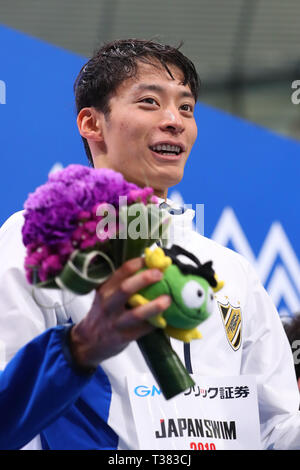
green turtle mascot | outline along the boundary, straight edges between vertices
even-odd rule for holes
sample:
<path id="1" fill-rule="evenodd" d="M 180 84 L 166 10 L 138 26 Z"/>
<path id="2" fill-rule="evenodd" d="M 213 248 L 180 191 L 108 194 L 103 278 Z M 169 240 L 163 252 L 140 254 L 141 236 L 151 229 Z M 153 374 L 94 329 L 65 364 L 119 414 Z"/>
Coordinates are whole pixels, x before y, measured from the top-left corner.
<path id="1" fill-rule="evenodd" d="M 150 268 L 155 268 L 161 270 L 164 275 L 162 280 L 141 290 L 129 299 L 129 305 L 133 307 L 144 304 L 164 294 L 170 295 L 172 302 L 168 309 L 149 320 L 155 326 L 163 329 L 168 336 L 187 342 L 201 337 L 201 333 L 198 331 L 197 326 L 208 318 L 213 309 L 214 297 L 214 293 L 221 289 L 225 283 L 218 280 L 212 266 L 211 260 L 202 265 L 197 257 L 181 247 L 177 245 L 173 245 L 170 249 L 157 247 L 153 251 L 149 248 L 145 249 L 145 269 Z"/>

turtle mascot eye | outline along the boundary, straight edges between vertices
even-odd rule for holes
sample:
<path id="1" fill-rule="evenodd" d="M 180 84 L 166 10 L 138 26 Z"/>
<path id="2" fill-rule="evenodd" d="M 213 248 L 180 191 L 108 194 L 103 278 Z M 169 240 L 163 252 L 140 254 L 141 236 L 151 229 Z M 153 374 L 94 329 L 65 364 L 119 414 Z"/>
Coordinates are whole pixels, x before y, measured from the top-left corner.
<path id="1" fill-rule="evenodd" d="M 189 342 L 193 339 L 202 338 L 197 326 L 209 317 L 213 309 L 214 297 L 214 293 L 222 288 L 224 284 L 218 280 L 212 267 L 212 261 L 201 264 L 197 257 L 178 245 L 174 245 L 170 248 L 157 248 L 153 250 L 146 248 L 145 253 L 145 262 L 146 268 L 156 268 L 161 270 L 164 275 L 162 280 L 143 289 L 129 299 L 129 304 L 132 306 L 142 305 L 154 299 L 163 294 L 167 294 L 171 296 L 172 302 L 168 309 L 155 317 L 149 320 L 153 325 L 164 329 L 169 336 L 179 339 L 185 342 Z"/>

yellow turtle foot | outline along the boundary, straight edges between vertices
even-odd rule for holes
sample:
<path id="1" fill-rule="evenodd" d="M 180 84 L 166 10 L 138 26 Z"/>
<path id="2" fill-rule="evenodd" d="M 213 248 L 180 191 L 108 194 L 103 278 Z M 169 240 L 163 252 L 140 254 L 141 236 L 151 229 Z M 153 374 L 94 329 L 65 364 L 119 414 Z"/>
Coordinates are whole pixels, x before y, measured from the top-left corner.
<path id="1" fill-rule="evenodd" d="M 153 326 L 164 329 L 167 325 L 166 321 L 163 317 L 162 314 L 159 314 L 155 316 L 148 319 L 148 322 L 152 324 Z"/>
<path id="2" fill-rule="evenodd" d="M 134 294 L 128 299 L 128 303 L 132 308 L 147 304 L 150 301 L 141 295 L 139 294 Z"/>
<path id="3" fill-rule="evenodd" d="M 172 263 L 172 261 L 170 257 L 166 256 L 163 250 L 159 247 L 153 250 L 152 251 L 149 247 L 145 249 L 145 263 L 148 268 L 155 268 L 161 270 L 163 273 Z"/>
<path id="4" fill-rule="evenodd" d="M 150 301 L 144 297 L 140 294 L 133 294 L 128 300 L 128 304 L 133 308 L 147 304 Z M 164 318 L 163 318 L 162 314 L 159 314 L 147 320 L 153 325 L 153 326 L 161 328 L 165 328 L 167 324 Z"/>
<path id="5" fill-rule="evenodd" d="M 194 339 L 198 339 L 202 338 L 202 335 L 196 328 L 185 330 L 186 329 L 176 328 L 168 325 L 165 330 L 166 334 L 167 334 L 171 337 L 178 339 L 186 343 L 188 343 L 192 340 Z"/>

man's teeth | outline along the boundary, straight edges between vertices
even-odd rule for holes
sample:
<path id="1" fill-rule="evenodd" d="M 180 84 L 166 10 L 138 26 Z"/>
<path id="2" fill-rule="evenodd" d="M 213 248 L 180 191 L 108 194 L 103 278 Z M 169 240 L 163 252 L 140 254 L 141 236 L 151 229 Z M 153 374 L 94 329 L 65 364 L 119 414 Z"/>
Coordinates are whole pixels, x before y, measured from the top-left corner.
<path id="1" fill-rule="evenodd" d="M 181 148 L 178 146 L 166 144 L 161 144 L 163 145 L 157 145 L 152 147 L 152 151 L 153 150 L 157 152 L 167 152 L 172 154 L 174 153 L 178 154 L 181 152 Z"/>

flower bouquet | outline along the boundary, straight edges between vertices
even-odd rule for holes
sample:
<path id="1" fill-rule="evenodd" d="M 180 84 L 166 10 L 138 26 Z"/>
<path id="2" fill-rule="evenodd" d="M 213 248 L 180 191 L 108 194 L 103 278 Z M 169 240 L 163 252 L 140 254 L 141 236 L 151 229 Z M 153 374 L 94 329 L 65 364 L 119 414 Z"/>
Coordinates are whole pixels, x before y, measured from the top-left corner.
<path id="1" fill-rule="evenodd" d="M 166 240 L 170 219 L 169 215 L 164 209 L 160 209 L 152 188 L 140 188 L 135 184 L 127 182 L 121 174 L 109 169 L 95 169 L 79 165 L 70 165 L 64 169 L 51 174 L 47 182 L 30 195 L 24 205 L 23 242 L 26 248 L 25 269 L 27 280 L 36 287 L 54 289 L 66 289 L 77 295 L 87 294 L 107 280 L 112 273 L 127 260 L 143 255 L 146 248 L 154 244 L 158 240 Z M 172 348 L 167 337 L 162 329 L 156 328 L 153 332 L 139 339 L 137 343 L 148 365 L 166 398 L 170 398 L 194 385 L 192 380 L 178 357 Z"/>

